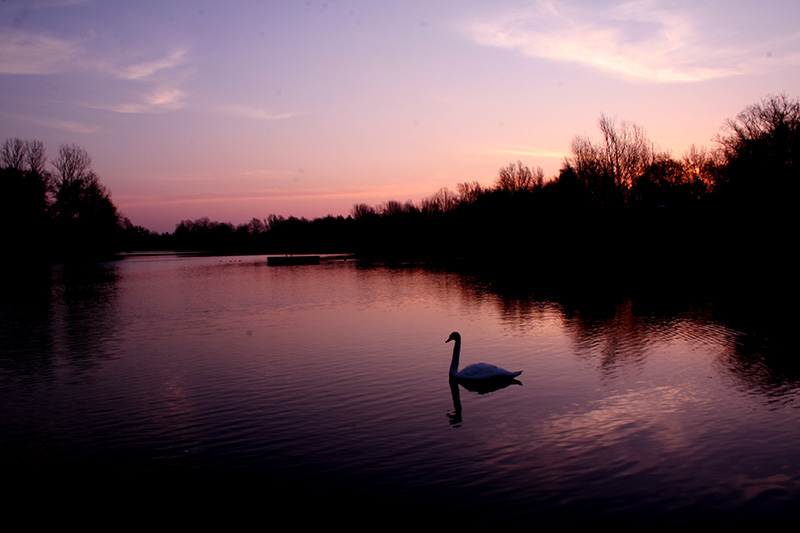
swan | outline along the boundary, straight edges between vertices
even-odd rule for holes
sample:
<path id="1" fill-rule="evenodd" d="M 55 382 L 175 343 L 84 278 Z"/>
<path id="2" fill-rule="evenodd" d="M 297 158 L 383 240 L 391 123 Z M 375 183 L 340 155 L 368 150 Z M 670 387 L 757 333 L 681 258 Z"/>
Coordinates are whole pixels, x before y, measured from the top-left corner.
<path id="1" fill-rule="evenodd" d="M 522 373 L 522 371 L 512 372 L 491 364 L 483 363 L 478 363 L 470 365 L 464 368 L 459 372 L 458 369 L 461 345 L 461 335 L 457 332 L 451 333 L 446 342 L 455 341 L 449 374 L 451 379 L 485 382 L 492 381 L 511 381 Z"/>

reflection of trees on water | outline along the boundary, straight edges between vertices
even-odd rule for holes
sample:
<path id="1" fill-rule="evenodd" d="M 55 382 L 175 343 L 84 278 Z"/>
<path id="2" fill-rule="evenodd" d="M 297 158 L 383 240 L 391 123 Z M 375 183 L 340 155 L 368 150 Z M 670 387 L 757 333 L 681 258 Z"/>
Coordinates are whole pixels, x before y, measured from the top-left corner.
<path id="1" fill-rule="evenodd" d="M 558 308 L 552 301 L 540 297 L 531 288 L 521 284 L 517 284 L 513 280 L 499 280 L 495 278 L 485 279 L 479 274 L 463 274 L 460 283 L 464 307 L 473 306 L 476 301 L 490 305 L 497 309 L 498 315 L 506 328 L 514 332 L 529 332 L 533 326 L 545 323 L 553 314 L 558 312 Z"/>
<path id="2" fill-rule="evenodd" d="M 507 296 L 498 298 L 497 303 L 501 310 L 501 318 L 503 323 L 510 329 L 516 331 L 521 331 L 529 329 L 531 324 L 543 323 L 554 310 L 553 305 L 548 302 L 543 302 L 530 299 L 524 300 L 512 298 Z"/>
<path id="3" fill-rule="evenodd" d="M 113 262 L 97 264 L 70 265 L 54 269 L 52 291 L 53 295 L 52 310 L 53 319 L 51 325 L 56 352 L 63 354 L 71 364 L 79 367 L 92 366 L 100 359 L 107 355 L 106 344 L 117 330 L 117 312 L 118 278 L 117 265 Z"/>
<path id="4" fill-rule="evenodd" d="M 512 331 L 528 331 L 555 317 L 573 341 L 577 356 L 584 358 L 599 358 L 601 368 L 609 370 L 642 362 L 650 346 L 668 335 L 676 319 L 673 314 L 655 310 L 652 303 L 639 303 L 623 293 L 610 290 L 606 292 L 590 291 L 584 287 L 579 290 L 566 290 L 558 286 L 545 283 L 533 284 L 527 280 L 515 279 L 512 275 L 479 282 L 483 291 L 492 292 L 502 321 Z"/>
<path id="5" fill-rule="evenodd" d="M 573 340 L 577 356 L 583 358 L 598 358 L 600 367 L 608 373 L 619 367 L 638 366 L 644 362 L 649 348 L 655 340 L 662 328 L 651 330 L 649 321 L 638 316 L 634 312 L 632 303 L 628 298 L 617 303 L 606 313 L 596 314 L 596 310 L 590 310 L 575 308 L 563 308 L 563 322 L 566 330 Z"/>
<path id="6" fill-rule="evenodd" d="M 797 358 L 797 349 L 790 350 L 788 346 L 773 342 L 769 338 L 756 334 L 743 334 L 736 337 L 731 347 L 731 351 L 719 359 L 719 365 L 726 371 L 736 377 L 743 389 L 748 390 L 757 390 L 765 394 L 772 400 L 784 399 L 788 393 L 792 393 L 800 384 L 800 363 Z"/>
<path id="7" fill-rule="evenodd" d="M 732 330 L 726 352 L 718 358 L 718 366 L 736 378 L 744 390 L 756 390 L 767 395 L 771 401 L 789 398 L 788 394 L 800 387 L 800 360 L 796 335 L 796 312 L 791 307 L 797 304 L 782 301 L 778 303 L 772 298 L 745 298 L 720 308 L 715 314 L 715 318 L 726 324 Z"/>
<path id="8" fill-rule="evenodd" d="M 697 287 L 678 287 L 659 281 L 664 286 L 633 291 L 623 288 L 592 289 L 584 286 L 577 291 L 543 283 L 532 289 L 530 282 L 520 281 L 516 289 L 513 280 L 507 278 L 500 282 L 476 281 L 477 291 L 493 294 L 503 322 L 511 331 L 529 331 L 557 312 L 564 331 L 572 340 L 576 356 L 586 360 L 595 360 L 602 371 L 611 374 L 621 369 L 643 365 L 655 346 L 674 341 L 710 346 L 719 353 L 718 364 L 722 371 L 735 377 L 745 390 L 754 390 L 776 398 L 783 398 L 790 391 L 800 386 L 800 359 L 792 333 L 796 329 L 795 314 L 774 294 L 749 293 L 740 286 L 734 296 L 714 291 L 705 292 Z"/>
<path id="9" fill-rule="evenodd" d="M 20 374 L 40 379 L 53 368 L 61 356 L 73 368 L 91 366 L 107 353 L 106 343 L 117 329 L 115 308 L 116 304 L 118 274 L 114 263 L 48 267 L 33 279 L 29 276 L 17 292 L 4 302 L 8 306 L 3 309 L 4 326 L 3 345 L 4 362 L 0 362 L 5 370 L 15 369 Z"/>
<path id="10" fill-rule="evenodd" d="M 51 328 L 52 314 L 51 272 L 49 265 L 36 268 L 29 268 L 24 271 L 4 272 L 4 288 L 0 305 L 0 370 L 0 376 L 44 376 L 53 370 L 53 340 Z"/>
<path id="11" fill-rule="evenodd" d="M 117 302 L 118 276 L 116 263 L 44 267 L 24 273 L 18 272 L 6 279 L 8 288 L 3 295 L 0 332 L 2 347 L 0 351 L 0 368 L 8 375 L 24 376 L 38 382 L 54 372 L 58 364 L 66 362 L 72 370 L 93 366 L 108 353 L 107 343 L 117 330 Z"/>
<path id="12" fill-rule="evenodd" d="M 747 305 L 724 302 L 715 297 L 700 301 L 673 299 L 661 302 L 629 297 L 602 305 L 562 305 L 566 330 L 573 338 L 578 356 L 599 358 L 601 368 L 609 370 L 625 366 L 643 364 L 654 345 L 679 340 L 698 345 L 711 344 L 720 354 L 718 360 L 720 367 L 740 381 L 745 389 L 780 396 L 800 385 L 800 361 L 790 349 L 788 334 L 792 331 L 783 308 L 774 306 L 774 302 L 764 301 Z"/>

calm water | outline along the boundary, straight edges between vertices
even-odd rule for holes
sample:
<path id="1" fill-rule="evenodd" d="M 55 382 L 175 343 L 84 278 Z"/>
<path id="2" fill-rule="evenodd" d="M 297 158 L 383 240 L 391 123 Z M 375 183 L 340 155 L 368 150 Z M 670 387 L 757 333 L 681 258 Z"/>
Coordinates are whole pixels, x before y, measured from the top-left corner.
<path id="1" fill-rule="evenodd" d="M 362 266 L 350 261 L 298 267 L 268 267 L 264 257 L 162 257 L 138 258 L 84 267 L 58 267 L 10 281 L 3 298 L 0 365 L 0 459 L 6 482 L 41 504 L 84 501 L 76 482 L 89 483 L 92 495 L 126 508 L 139 506 L 141 498 L 202 521 L 202 505 L 233 515 L 292 512 L 305 522 L 441 519 L 453 522 L 554 524 L 605 520 L 633 525 L 795 520 L 800 514 L 800 380 L 795 343 L 788 334 L 797 324 L 785 311 L 747 306 L 735 310 L 701 297 L 626 297 L 609 293 L 541 296 L 496 288 L 461 275 L 417 267 Z M 447 375 L 453 345 L 443 342 L 454 329 L 463 335 L 462 365 L 485 361 L 523 372 L 518 384 L 484 395 L 450 387 Z M 198 508 L 174 503 L 191 495 Z"/>

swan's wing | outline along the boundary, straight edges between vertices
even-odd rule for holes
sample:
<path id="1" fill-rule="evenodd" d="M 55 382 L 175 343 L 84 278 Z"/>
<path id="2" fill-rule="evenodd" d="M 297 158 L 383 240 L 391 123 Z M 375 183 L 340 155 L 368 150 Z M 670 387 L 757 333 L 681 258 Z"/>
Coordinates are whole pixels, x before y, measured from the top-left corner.
<path id="1" fill-rule="evenodd" d="M 459 377 L 466 379 L 484 379 L 502 377 L 513 377 L 517 376 L 522 372 L 511 372 L 500 367 L 486 363 L 477 363 L 468 366 L 461 370 L 458 374 Z"/>

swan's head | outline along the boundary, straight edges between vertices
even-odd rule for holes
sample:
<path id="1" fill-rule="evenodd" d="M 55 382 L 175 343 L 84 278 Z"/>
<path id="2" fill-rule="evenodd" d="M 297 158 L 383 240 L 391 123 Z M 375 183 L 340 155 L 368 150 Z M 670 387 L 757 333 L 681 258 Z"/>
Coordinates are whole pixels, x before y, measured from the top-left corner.
<path id="1" fill-rule="evenodd" d="M 452 341 L 460 341 L 461 337 L 459 333 L 457 332 L 452 332 L 446 341 L 446 343 Z"/>

